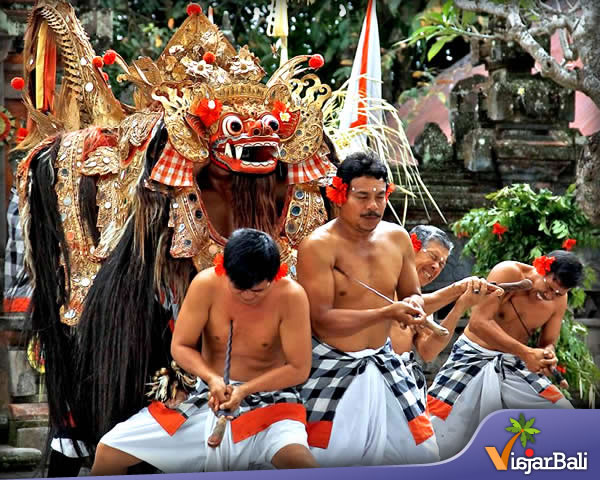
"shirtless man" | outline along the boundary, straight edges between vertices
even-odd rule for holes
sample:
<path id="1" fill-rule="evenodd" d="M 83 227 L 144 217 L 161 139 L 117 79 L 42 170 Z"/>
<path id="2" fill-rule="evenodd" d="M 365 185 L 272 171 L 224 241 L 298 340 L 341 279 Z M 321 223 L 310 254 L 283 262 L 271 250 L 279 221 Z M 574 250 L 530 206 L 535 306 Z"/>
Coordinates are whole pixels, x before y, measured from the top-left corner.
<path id="1" fill-rule="evenodd" d="M 316 230 L 302 242 L 298 251 L 297 278 L 308 294 L 313 332 L 313 366 L 310 377 L 300 393 L 307 404 L 309 441 L 316 459 L 323 466 L 371 465 L 434 462 L 439 458 L 433 430 L 415 381 L 400 357 L 393 352 L 389 338 L 391 325 L 396 322 L 419 325 L 424 322 L 425 316 L 421 308 L 412 306 L 406 301 L 422 302 L 412 246 L 407 232 L 399 226 L 381 220 L 387 203 L 389 185 L 385 165 L 372 153 L 356 153 L 348 156 L 340 166 L 327 196 L 340 207 L 338 217 Z M 404 299 L 392 304 L 358 284 L 353 279 L 362 281 L 390 298 Z"/>
<path id="2" fill-rule="evenodd" d="M 498 283 L 530 280 L 533 286 L 530 290 L 506 293 L 503 297 L 490 297 L 473 308 L 470 321 L 464 333 L 455 343 L 451 355 L 436 377 L 429 391 L 429 408 L 437 434 L 442 458 L 447 458 L 460 451 L 469 440 L 480 422 L 488 414 L 499 409 L 546 408 L 573 408 L 547 377 L 557 362 L 554 346 L 559 337 L 562 320 L 567 307 L 567 292 L 582 280 L 582 264 L 573 253 L 558 250 L 535 260 L 534 266 L 512 261 L 506 261 L 494 266 L 487 279 Z M 529 338 L 537 329 L 541 329 L 538 347 L 528 347 Z"/>
<path id="3" fill-rule="evenodd" d="M 199 378 L 195 391 L 173 410 L 157 402 L 117 426 L 101 439 L 91 475 L 114 475 L 126 473 L 127 468 L 143 460 L 166 473 L 229 470 L 246 470 L 271 464 L 277 468 L 304 468 L 318 466 L 308 448 L 305 424 L 306 410 L 295 387 L 306 380 L 310 369 L 310 329 L 308 300 L 304 291 L 294 280 L 284 277 L 286 269 L 280 267 L 280 254 L 276 245 L 267 234 L 251 229 L 234 231 L 226 245 L 224 256 L 217 256 L 214 267 L 198 273 L 189 287 L 175 327 L 171 348 L 172 356 L 182 368 Z M 217 421 L 217 411 L 226 411 L 237 418 L 228 423 L 222 443 L 216 448 L 207 447 L 207 440 Z M 228 339 L 232 335 L 229 375 L 225 374 Z M 202 354 L 196 349 L 200 338 L 202 342 Z M 224 379 L 230 375 L 232 380 L 229 386 Z"/>
<path id="4" fill-rule="evenodd" d="M 392 325 L 390 337 L 395 352 L 402 354 L 408 366 L 412 366 L 413 374 L 417 380 L 425 402 L 427 390 L 424 374 L 412 351 L 413 347 L 425 362 L 433 361 L 450 341 L 460 318 L 474 305 L 484 300 L 486 296 L 478 294 L 483 290 L 498 295 L 504 293 L 501 289 L 477 277 L 469 277 L 431 293 L 423 294 L 424 310 L 427 315 L 431 315 L 451 302 L 457 301 L 448 314 L 440 323 L 450 333 L 446 336 L 435 335 L 430 329 L 402 326 L 397 322 Z M 415 264 L 421 288 L 433 282 L 441 273 L 454 246 L 446 233 L 437 227 L 429 225 L 418 225 L 409 232 L 415 254 Z"/>

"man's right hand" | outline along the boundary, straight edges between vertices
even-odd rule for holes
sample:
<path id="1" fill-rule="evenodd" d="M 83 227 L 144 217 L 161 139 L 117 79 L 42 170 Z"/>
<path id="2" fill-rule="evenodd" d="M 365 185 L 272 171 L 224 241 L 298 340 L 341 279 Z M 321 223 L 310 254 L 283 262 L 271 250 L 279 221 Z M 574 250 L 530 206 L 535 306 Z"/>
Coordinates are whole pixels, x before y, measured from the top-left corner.
<path id="1" fill-rule="evenodd" d="M 229 400 L 229 392 L 223 378 L 219 376 L 215 376 L 210 379 L 207 383 L 209 390 L 209 397 L 208 406 L 216 413 L 219 409 L 219 405 Z"/>
<path id="2" fill-rule="evenodd" d="M 556 357 L 547 358 L 546 350 L 539 348 L 529 348 L 526 353 L 522 359 L 526 365 L 527 369 L 534 373 L 544 374 L 549 371 L 548 368 L 552 366 L 556 365 L 557 361 Z"/>
<path id="3" fill-rule="evenodd" d="M 404 301 L 398 301 L 384 308 L 385 315 L 389 318 L 400 323 L 402 327 L 413 325 L 422 325 L 425 323 L 426 315 L 420 307 L 416 305 L 412 305 Z"/>

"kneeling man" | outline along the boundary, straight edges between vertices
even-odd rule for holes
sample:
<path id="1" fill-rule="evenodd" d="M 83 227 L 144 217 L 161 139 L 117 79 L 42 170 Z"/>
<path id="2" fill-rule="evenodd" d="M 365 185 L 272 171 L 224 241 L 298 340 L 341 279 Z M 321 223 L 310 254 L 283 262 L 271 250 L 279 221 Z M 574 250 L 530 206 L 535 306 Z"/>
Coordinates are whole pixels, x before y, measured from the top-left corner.
<path id="1" fill-rule="evenodd" d="M 194 393 L 172 410 L 157 402 L 117 426 L 102 438 L 97 450 L 91 475 L 114 475 L 126 473 L 127 468 L 144 461 L 165 472 L 192 472 L 264 468 L 270 464 L 278 468 L 304 468 L 317 466 L 307 446 L 306 411 L 295 386 L 305 381 L 310 371 L 311 355 L 309 308 L 306 293 L 296 282 L 285 276 L 286 270 L 281 266 L 279 248 L 267 234 L 251 229 L 234 231 L 226 245 L 223 256 L 217 256 L 214 267 L 198 273 L 189 287 L 175 327 L 171 348 L 172 356 L 182 368 L 199 378 Z M 217 448 L 208 447 L 207 442 L 217 422 L 217 412 L 234 418 L 227 424 L 222 442 Z M 202 343 L 201 353 L 197 350 L 200 339 Z"/>

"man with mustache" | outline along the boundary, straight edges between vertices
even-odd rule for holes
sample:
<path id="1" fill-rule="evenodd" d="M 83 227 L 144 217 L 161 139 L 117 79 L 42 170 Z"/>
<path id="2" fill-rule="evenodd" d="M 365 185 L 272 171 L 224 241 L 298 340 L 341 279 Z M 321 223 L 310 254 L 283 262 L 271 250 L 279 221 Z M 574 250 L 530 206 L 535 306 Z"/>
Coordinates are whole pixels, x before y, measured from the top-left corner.
<path id="1" fill-rule="evenodd" d="M 411 242 L 408 234 L 402 227 L 381 220 L 393 185 L 389 182 L 386 167 L 373 152 L 350 154 L 340 166 L 327 193 L 328 198 L 339 206 L 339 216 L 316 230 L 299 245 L 297 266 L 298 280 L 309 296 L 313 334 L 313 361 L 311 374 L 301 393 L 307 405 L 309 444 L 319 464 L 325 466 L 374 465 L 408 463 L 427 463 L 437 461 L 438 451 L 433 430 L 415 380 L 401 357 L 393 352 L 389 338 L 391 326 L 395 323 L 421 325 L 425 320 Z M 355 281 L 363 282 L 387 297 L 401 299 L 392 304 Z"/>
<path id="2" fill-rule="evenodd" d="M 526 279 L 532 282 L 532 289 L 509 292 L 502 297 L 490 296 L 473 308 L 468 326 L 454 345 L 450 357 L 438 373 L 429 391 L 428 405 L 440 447 L 441 458 L 448 458 L 458 452 L 466 445 L 479 424 L 487 414 L 500 409 L 547 408 L 573 408 L 548 378 L 557 363 L 555 348 L 560 332 L 562 320 L 567 307 L 567 292 L 582 281 L 583 265 L 573 253 L 559 250 L 533 260 L 533 266 L 513 261 L 501 262 L 491 270 L 487 280 L 499 283 L 520 281 Z M 540 333 L 536 348 L 528 346 L 530 338 L 538 328 Z"/>

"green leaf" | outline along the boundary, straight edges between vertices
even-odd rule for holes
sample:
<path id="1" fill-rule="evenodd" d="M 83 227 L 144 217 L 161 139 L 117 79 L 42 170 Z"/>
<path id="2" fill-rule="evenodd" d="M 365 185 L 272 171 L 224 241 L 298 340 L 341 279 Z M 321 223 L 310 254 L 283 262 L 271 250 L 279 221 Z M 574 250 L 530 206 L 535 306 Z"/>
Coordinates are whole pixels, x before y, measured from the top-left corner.
<path id="1" fill-rule="evenodd" d="M 449 40 L 449 36 L 443 36 L 438 39 L 432 46 L 429 50 L 427 56 L 428 61 L 431 61 L 444 46 Z"/>
<path id="2" fill-rule="evenodd" d="M 536 434 L 540 433 L 540 430 L 533 428 L 524 428 L 524 431 L 530 434 Z"/>
<path id="3" fill-rule="evenodd" d="M 514 433 L 519 433 L 521 430 L 522 429 L 518 426 L 510 426 L 505 428 L 508 431 Z"/>
<path id="4" fill-rule="evenodd" d="M 522 428 L 521 424 L 516 420 L 512 418 L 509 418 L 510 422 L 512 423 L 513 427 L 518 428 L 519 430 L 519 432 Z"/>
<path id="5" fill-rule="evenodd" d="M 535 421 L 535 417 L 532 418 L 526 422 L 525 426 L 524 424 L 525 429 L 532 427 Z"/>
<path id="6" fill-rule="evenodd" d="M 522 428 L 526 425 L 526 419 L 523 413 L 522 412 L 519 416 L 519 423 Z"/>
<path id="7" fill-rule="evenodd" d="M 520 438 L 521 443 L 523 447 L 525 447 L 527 443 L 527 440 L 525 435 L 521 435 Z"/>

